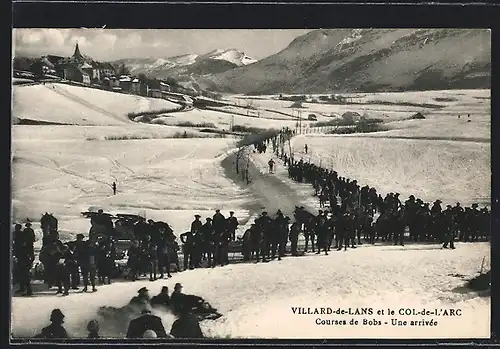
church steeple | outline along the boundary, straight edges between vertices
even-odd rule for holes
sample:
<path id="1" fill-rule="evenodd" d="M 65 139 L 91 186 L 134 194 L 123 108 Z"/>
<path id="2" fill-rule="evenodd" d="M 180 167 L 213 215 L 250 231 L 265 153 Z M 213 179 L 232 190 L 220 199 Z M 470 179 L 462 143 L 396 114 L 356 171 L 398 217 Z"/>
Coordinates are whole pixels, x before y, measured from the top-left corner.
<path id="1" fill-rule="evenodd" d="M 83 57 L 80 52 L 78 44 L 78 42 L 76 42 L 75 50 L 73 56 L 73 58 L 80 60 L 84 58 Z"/>

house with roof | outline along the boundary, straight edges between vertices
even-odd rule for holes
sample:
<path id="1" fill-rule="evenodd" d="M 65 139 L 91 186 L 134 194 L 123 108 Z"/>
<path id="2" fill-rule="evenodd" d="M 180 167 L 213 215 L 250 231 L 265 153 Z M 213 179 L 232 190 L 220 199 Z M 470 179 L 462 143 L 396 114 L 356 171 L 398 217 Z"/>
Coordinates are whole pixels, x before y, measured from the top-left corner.
<path id="1" fill-rule="evenodd" d="M 92 82 L 93 81 L 99 81 L 100 79 L 100 72 L 98 68 L 97 68 L 95 64 L 91 64 L 87 62 L 84 62 L 80 67 L 81 70 L 88 74 Z"/>
<path id="2" fill-rule="evenodd" d="M 171 86 L 168 84 L 162 81 L 160 81 L 159 85 L 160 87 L 160 91 L 165 92 L 170 92 L 171 90 Z"/>
<path id="3" fill-rule="evenodd" d="M 139 79 L 137 78 L 133 78 L 131 82 L 131 91 L 134 95 L 135 94 L 139 95 L 141 91 L 141 83 Z"/>
<path id="4" fill-rule="evenodd" d="M 66 64 L 63 69 L 63 76 L 65 80 L 80 82 L 86 84 L 90 84 L 91 80 L 90 76 L 87 72 L 80 68 L 71 64 Z"/>
<path id="5" fill-rule="evenodd" d="M 108 77 L 113 76 L 116 74 L 115 69 L 112 64 L 107 62 L 103 63 L 102 62 L 98 62 L 97 64 L 100 72 L 100 76 L 103 77 Z"/>
<path id="6" fill-rule="evenodd" d="M 119 79 L 119 87 L 124 91 L 131 91 L 132 85 L 132 80 L 130 76 L 125 75 L 121 75 Z"/>

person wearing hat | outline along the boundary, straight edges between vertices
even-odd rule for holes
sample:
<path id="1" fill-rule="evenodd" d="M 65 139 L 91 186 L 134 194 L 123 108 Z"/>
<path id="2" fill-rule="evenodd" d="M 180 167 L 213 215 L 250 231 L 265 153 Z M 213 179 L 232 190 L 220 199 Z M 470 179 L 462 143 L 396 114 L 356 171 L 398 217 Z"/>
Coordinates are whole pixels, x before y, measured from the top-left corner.
<path id="1" fill-rule="evenodd" d="M 235 233 L 239 224 L 238 219 L 234 216 L 234 212 L 232 211 L 229 212 L 230 216 L 227 219 L 227 224 L 230 235 L 232 241 L 236 241 L 236 238 Z"/>
<path id="2" fill-rule="evenodd" d="M 154 307 L 158 306 L 167 307 L 167 309 L 170 305 L 170 299 L 169 290 L 167 286 L 163 286 L 160 293 L 152 298 L 151 301 L 151 306 Z"/>
<path id="3" fill-rule="evenodd" d="M 30 221 L 28 221 L 25 225 L 25 229 L 23 230 L 22 237 L 23 243 L 25 247 L 26 251 L 29 255 L 34 254 L 34 243 L 36 240 L 35 234 L 32 228 L 31 229 L 32 225 Z"/>
<path id="4" fill-rule="evenodd" d="M 473 203 L 471 206 L 469 222 L 469 231 L 470 239 L 471 240 L 467 239 L 472 242 L 477 240 L 479 238 L 480 228 L 480 218 L 481 214 L 477 207 L 479 207 L 478 203 Z"/>
<path id="5" fill-rule="evenodd" d="M 200 220 L 201 216 L 202 215 L 197 214 L 193 217 L 195 217 L 195 219 L 191 224 L 191 233 L 195 234 L 199 232 L 203 224 Z"/>
<path id="6" fill-rule="evenodd" d="M 196 247 L 195 244 L 195 235 L 193 232 L 189 231 L 184 233 L 179 236 L 180 239 L 183 244 L 182 249 L 183 247 L 184 263 L 184 270 L 192 269 L 194 268 L 195 252 Z"/>
<path id="7" fill-rule="evenodd" d="M 224 236 L 224 231 L 225 233 L 227 227 L 227 223 L 226 219 L 218 208 L 212 218 L 212 224 L 214 232 L 214 240 L 213 238 L 214 246 L 214 260 L 212 266 L 213 267 L 218 264 L 223 264 L 222 257 L 222 244 Z"/>
<path id="8" fill-rule="evenodd" d="M 176 283 L 174 287 L 174 291 L 172 293 L 170 297 L 170 302 L 172 309 L 176 309 L 174 308 L 179 307 L 184 303 L 185 300 L 183 292 L 182 294 L 183 287 L 180 283 Z"/>
<path id="9" fill-rule="evenodd" d="M 282 226 L 280 227 L 278 239 L 278 260 L 282 260 L 280 259 L 285 256 L 286 246 L 287 243 L 289 238 L 290 229 L 289 227 L 290 217 L 284 215 L 283 219 Z"/>
<path id="10" fill-rule="evenodd" d="M 348 241 L 349 237 L 349 224 L 350 222 L 349 217 L 349 213 L 346 211 L 341 211 L 343 212 L 339 218 L 339 220 L 336 235 L 336 246 L 338 251 L 342 250 L 343 246 L 345 251 L 346 250 L 347 250 Z"/>
<path id="11" fill-rule="evenodd" d="M 127 332 L 126 338 L 142 338 L 147 330 L 154 331 L 159 338 L 165 338 L 167 335 L 161 319 L 160 317 L 151 314 L 151 307 L 148 303 L 142 307 L 141 316 L 137 318 L 130 321 Z"/>
<path id="12" fill-rule="evenodd" d="M 150 304 L 151 299 L 149 294 L 149 290 L 145 287 L 143 287 L 138 290 L 138 295 L 133 297 L 130 301 L 128 305 L 136 305 L 143 306 L 146 304 Z"/>
<path id="13" fill-rule="evenodd" d="M 198 320 L 194 317 L 189 308 L 184 304 L 182 304 L 174 309 L 174 313 L 177 317 L 177 318 L 172 325 L 170 333 L 174 338 L 205 338 L 199 324 Z"/>
<path id="14" fill-rule="evenodd" d="M 454 220 L 454 216 L 451 205 L 447 205 L 447 209 L 442 213 L 442 221 L 443 239 L 443 243 L 442 247 L 446 249 L 449 243 L 451 249 L 455 249 L 454 243 L 455 233 Z"/>
<path id="15" fill-rule="evenodd" d="M 281 260 L 280 250 L 278 249 L 281 244 L 282 240 L 284 239 L 287 234 L 287 222 L 281 210 L 279 209 L 276 214 L 275 220 L 274 218 L 273 223 L 274 228 L 269 236 L 270 240 L 271 250 L 271 258 L 274 259 L 276 258 L 276 254 L 278 254 L 278 260 Z"/>
<path id="16" fill-rule="evenodd" d="M 393 201 L 394 199 L 393 205 L 394 203 L 394 208 L 395 210 L 399 210 L 399 207 L 400 209 L 402 203 L 401 202 L 399 198 L 400 194 L 401 193 L 395 193 L 394 197 Z"/>
<path id="17" fill-rule="evenodd" d="M 68 338 L 68 335 L 65 329 L 62 325 L 65 317 L 59 308 L 52 310 L 50 318 L 51 324 L 41 330 L 40 334 L 37 335 L 36 338 L 53 339 L 57 339 Z"/>
<path id="18" fill-rule="evenodd" d="M 271 158 L 268 162 L 269 169 L 269 173 L 272 174 L 274 173 L 274 167 L 275 163 L 273 159 Z"/>
<path id="19" fill-rule="evenodd" d="M 273 227 L 274 227 L 272 218 L 268 214 L 265 210 L 259 220 L 259 225 L 262 233 L 261 237 L 261 241 L 260 256 L 263 262 L 267 262 L 267 260 L 270 256 L 270 254 L 274 237 L 274 232 Z"/>
<path id="20" fill-rule="evenodd" d="M 252 253 L 253 249 L 252 244 L 252 235 L 255 230 L 254 225 L 250 225 L 249 229 L 245 230 L 241 239 L 242 243 L 242 247 L 243 261 L 247 262 L 251 260 L 252 258 Z"/>
<path id="21" fill-rule="evenodd" d="M 13 252 L 15 259 L 14 269 L 15 279 L 19 284 L 19 290 L 15 293 L 21 293 L 25 296 L 32 296 L 31 281 L 31 269 L 33 265 L 34 257 L 34 250 L 33 246 L 34 240 L 34 233 L 32 234 L 26 229 L 21 232 L 22 226 L 16 223 L 13 235 L 14 235 Z M 32 232 L 31 228 L 28 229 Z"/>
<path id="22" fill-rule="evenodd" d="M 137 280 L 139 274 L 140 264 L 140 260 L 142 252 L 139 246 L 139 240 L 133 239 L 130 247 L 128 248 L 127 253 L 128 258 L 127 262 L 127 266 L 129 270 L 129 274 L 125 277 L 134 282 Z"/>
<path id="23" fill-rule="evenodd" d="M 87 292 L 89 283 L 91 284 L 93 292 L 97 291 L 95 284 L 96 275 L 97 271 L 97 263 L 98 251 L 97 242 L 97 238 L 94 234 L 88 241 L 84 241 L 84 234 L 77 234 L 77 240 L 75 244 L 75 254 L 77 262 L 81 272 L 84 286 L 82 292 Z"/>
<path id="24" fill-rule="evenodd" d="M 463 241 L 463 234 L 465 230 L 463 226 L 464 220 L 464 216 L 465 212 L 463 207 L 461 205 L 458 201 L 454 207 L 452 207 L 453 217 L 454 236 L 459 239 L 457 240 L 459 241 Z"/>
<path id="25" fill-rule="evenodd" d="M 415 200 L 415 196 L 414 195 L 410 195 L 408 200 L 406 200 L 404 204 L 406 216 L 407 224 L 409 228 L 409 234 L 410 240 L 417 241 L 417 232 L 416 225 L 417 227 L 416 220 L 417 218 L 418 204 Z"/>
<path id="26" fill-rule="evenodd" d="M 80 283 L 80 276 L 77 259 L 76 252 L 76 241 L 71 241 L 66 243 L 68 248 L 65 254 L 66 265 L 67 267 L 70 280 L 70 285 L 72 290 L 77 290 Z"/>
<path id="27" fill-rule="evenodd" d="M 298 252 L 297 247 L 298 243 L 298 239 L 300 232 L 300 224 L 296 221 L 294 221 L 291 226 L 290 229 L 290 233 L 291 251 L 292 256 L 298 256 Z"/>
<path id="28" fill-rule="evenodd" d="M 216 241 L 216 235 L 214 230 L 212 218 L 208 217 L 207 216 L 205 224 L 201 227 L 200 236 L 195 242 L 199 245 L 197 253 L 199 253 L 200 261 L 203 259 L 207 260 L 209 267 L 215 267 Z"/>
<path id="29" fill-rule="evenodd" d="M 322 248 L 325 253 L 325 255 L 328 255 L 327 248 L 328 250 L 328 226 L 326 222 L 325 216 L 322 215 L 317 218 L 317 222 L 315 227 L 315 231 L 317 238 L 317 250 L 316 254 L 320 254 Z"/>
<path id="30" fill-rule="evenodd" d="M 87 327 L 88 333 L 89 331 L 88 336 L 87 338 L 92 339 L 96 339 L 100 338 L 99 331 L 99 324 L 97 320 L 92 320 L 88 323 Z"/>

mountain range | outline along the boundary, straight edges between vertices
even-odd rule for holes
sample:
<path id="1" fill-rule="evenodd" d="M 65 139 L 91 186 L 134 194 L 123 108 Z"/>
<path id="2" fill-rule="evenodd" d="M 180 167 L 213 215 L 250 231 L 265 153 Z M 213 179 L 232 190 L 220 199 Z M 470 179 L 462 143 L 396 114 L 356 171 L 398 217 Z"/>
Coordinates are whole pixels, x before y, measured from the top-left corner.
<path id="1" fill-rule="evenodd" d="M 217 49 L 203 55 L 189 54 L 166 58 L 152 58 L 122 59 L 112 62 L 117 65 L 125 64 L 132 74 L 145 74 L 151 77 L 160 78 L 174 77 L 181 80 L 194 76 L 199 77 L 209 76 L 224 72 L 235 68 L 248 65 L 257 61 L 236 49 Z"/>
<path id="2" fill-rule="evenodd" d="M 219 91 L 253 94 L 298 93 L 323 93 L 327 91 L 358 91 L 362 92 L 477 88 L 490 88 L 491 74 L 491 34 L 489 30 L 466 29 L 330 29 L 312 31 L 295 39 L 284 49 L 276 54 L 247 66 L 242 66 L 211 76 L 209 86 L 217 86 Z"/>

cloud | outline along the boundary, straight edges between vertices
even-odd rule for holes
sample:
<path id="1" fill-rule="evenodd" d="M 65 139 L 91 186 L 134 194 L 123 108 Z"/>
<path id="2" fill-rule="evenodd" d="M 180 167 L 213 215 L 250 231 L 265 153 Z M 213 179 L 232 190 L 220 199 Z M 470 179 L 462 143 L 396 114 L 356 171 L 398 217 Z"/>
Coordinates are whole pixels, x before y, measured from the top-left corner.
<path id="1" fill-rule="evenodd" d="M 142 36 L 137 33 L 132 33 L 120 39 L 120 46 L 124 48 L 137 48 L 141 45 L 142 41 Z"/>
<path id="2" fill-rule="evenodd" d="M 97 40 L 101 41 L 102 45 L 105 47 L 109 48 L 113 48 L 118 39 L 116 35 L 112 34 L 102 34 L 97 37 Z"/>
<path id="3" fill-rule="evenodd" d="M 44 39 L 46 44 L 50 46 L 61 47 L 64 45 L 69 34 L 69 30 L 53 29 L 41 29 L 42 31 L 42 35 Z"/>
<path id="4" fill-rule="evenodd" d="M 83 49 L 87 48 L 93 45 L 93 43 L 84 36 L 78 35 L 73 35 L 70 40 L 72 44 L 74 44 L 78 43 L 81 48 Z"/>
<path id="5" fill-rule="evenodd" d="M 39 43 L 43 41 L 43 36 L 41 32 L 35 31 L 25 31 L 21 30 L 19 33 L 18 40 L 21 40 L 20 44 L 26 44 L 30 45 L 31 44 L 35 44 Z"/>
<path id="6" fill-rule="evenodd" d="M 31 50 L 35 50 L 45 48 L 56 50 L 56 51 L 62 49 L 65 45 L 70 33 L 70 29 L 15 29 L 16 46 Z"/>

